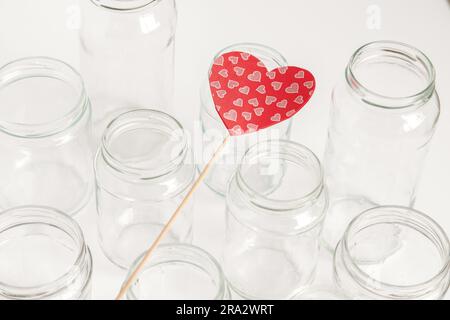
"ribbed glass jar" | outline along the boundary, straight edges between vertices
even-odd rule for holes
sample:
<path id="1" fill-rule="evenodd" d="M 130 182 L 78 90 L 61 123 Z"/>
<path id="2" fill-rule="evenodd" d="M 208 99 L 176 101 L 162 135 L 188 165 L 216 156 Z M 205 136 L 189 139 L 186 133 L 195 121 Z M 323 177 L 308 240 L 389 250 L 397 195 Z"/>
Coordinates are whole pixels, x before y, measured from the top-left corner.
<path id="1" fill-rule="evenodd" d="M 418 49 L 402 43 L 382 41 L 368 44 L 357 50 L 348 64 L 343 81 L 338 84 L 333 93 L 328 140 L 324 162 L 326 183 L 330 194 L 330 207 L 324 227 L 324 238 L 329 250 L 334 250 L 349 222 L 361 212 L 374 206 L 387 204 L 414 207 L 417 186 L 425 159 L 440 115 L 440 105 L 438 96 L 435 90 L 435 70 L 430 60 Z"/>
<path id="2" fill-rule="evenodd" d="M 218 262 L 207 252 L 197 247 L 178 244 L 180 245 L 163 245 L 158 247 L 135 282 L 130 288 L 127 294 L 127 300 L 225 300 L 229 298 L 229 293 L 224 275 Z M 133 270 L 142 258 L 138 258 L 130 270 Z"/>
<path id="3" fill-rule="evenodd" d="M 336 250 L 334 258 L 334 270 L 336 282 L 346 296 L 351 299 L 423 300 L 428 299 L 441 299 L 447 291 L 450 283 L 450 245 L 447 235 L 437 223 L 427 216 L 415 210 L 404 207 L 378 207 L 366 211 L 353 220 L 346 231 Z"/>
<path id="4" fill-rule="evenodd" d="M 179 122 L 167 114 L 152 110 L 136 110 L 122 114 L 110 123 L 102 138 L 102 143 L 96 157 L 95 164 L 97 187 L 97 200 L 98 224 L 101 246 L 110 260 L 122 268 L 129 268 L 136 258 L 150 246 L 181 202 L 194 180 L 196 172 L 187 135 Z M 190 201 L 164 241 L 171 243 L 192 241 L 193 207 L 195 201 Z"/>
<path id="5" fill-rule="evenodd" d="M 57 210 L 45 207 L 16 207 L 0 213 L 0 300 L 82 300 L 90 298 L 91 290 L 92 258 L 88 247 L 85 243 L 82 231 L 76 222 L 67 215 Z"/>
<path id="6" fill-rule="evenodd" d="M 205 181 L 210 188 L 219 194 L 225 196 L 227 191 L 227 187 L 243 156 L 249 147 L 261 141 L 283 139 L 289 139 L 291 128 L 291 120 L 288 120 L 272 127 L 228 141 L 227 145 L 221 156 L 213 165 Z M 201 96 L 200 121 L 202 126 L 203 140 L 203 160 L 208 161 L 214 152 L 224 139 L 229 134 L 219 116 L 213 102 L 210 90 L 209 82 L 205 79 L 201 91 Z M 289 65 L 284 57 L 274 49 L 258 44 L 243 43 L 233 45 L 224 49 L 218 53 L 212 61 L 214 61 L 221 55 L 228 52 L 237 51 L 248 52 L 263 61 L 267 68 L 270 70 Z M 203 169 L 206 162 L 199 165 L 199 169 Z"/>
<path id="7" fill-rule="evenodd" d="M 89 100 L 85 91 L 83 82 L 78 72 L 64 62 L 50 58 L 40 57 L 31 57 L 15 61 L 0 68 L 0 209 L 4 210 L 13 207 L 27 205 L 49 206 L 73 215 L 85 206 L 93 190 L 93 174 L 92 165 L 93 157 L 91 135 L 91 112 Z"/>
<path id="8" fill-rule="evenodd" d="M 230 184 L 227 197 L 227 211 L 226 234 L 224 257 L 224 269 L 231 288 L 237 296 L 248 299 L 292 299 L 307 288 L 314 278 L 320 245 L 319 239 L 327 206 L 327 195 L 323 184 L 322 167 L 316 156 L 307 148 L 296 143 L 282 140 L 261 142 L 248 150 Z"/>
<path id="9" fill-rule="evenodd" d="M 81 70 L 86 83 L 88 92 L 92 100 L 95 135 L 99 140 L 107 124 L 123 112 L 138 108 L 146 108 L 157 109 L 167 112 L 171 107 L 173 95 L 174 55 L 177 14 L 175 0 L 89 0 L 81 2 L 83 23 L 80 31 L 81 47 Z"/>

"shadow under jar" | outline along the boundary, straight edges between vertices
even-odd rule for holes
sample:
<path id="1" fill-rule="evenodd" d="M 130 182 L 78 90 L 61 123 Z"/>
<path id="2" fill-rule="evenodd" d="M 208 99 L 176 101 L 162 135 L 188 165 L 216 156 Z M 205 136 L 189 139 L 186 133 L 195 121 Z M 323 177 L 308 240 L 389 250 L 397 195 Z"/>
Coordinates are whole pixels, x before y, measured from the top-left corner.
<path id="1" fill-rule="evenodd" d="M 322 170 L 319 160 L 310 150 L 303 146 L 290 141 L 268 141 L 256 145 L 249 149 L 230 184 L 227 199 L 226 241 L 224 255 L 224 269 L 231 288 L 237 296 L 248 299 L 291 299 L 304 290 L 313 281 L 320 247 L 319 240 L 323 220 L 327 206 L 327 196 L 322 181 Z"/>
<path id="2" fill-rule="evenodd" d="M 449 241 L 445 233 L 437 223 L 427 216 L 410 208 L 402 207 L 377 207 L 364 212 L 352 221 L 336 249 L 334 259 L 334 270 L 336 283 L 347 297 L 353 299 L 423 300 L 443 298 L 450 284 L 450 246 Z"/>
<path id="3" fill-rule="evenodd" d="M 383 41 L 368 44 L 359 49 L 352 57 L 347 67 L 344 80 L 333 91 L 328 140 L 324 161 L 325 179 L 330 196 L 330 207 L 325 224 L 323 236 L 329 250 L 333 251 L 349 223 L 360 212 L 378 205 L 390 204 L 414 207 L 417 185 L 429 147 L 440 113 L 440 105 L 438 96 L 435 90 L 435 71 L 431 62 L 422 52 L 408 45 L 395 42 Z"/>
<path id="4" fill-rule="evenodd" d="M 177 15 L 175 0 L 85 0 L 81 2 L 83 22 L 80 32 L 81 50 L 81 69 L 93 107 L 93 118 L 95 137 L 99 140 L 107 124 L 122 113 L 134 109 L 150 106 L 158 106 L 163 111 L 167 112 L 171 106 L 173 93 L 174 57 L 175 36 Z"/>
<path id="5" fill-rule="evenodd" d="M 91 132 L 91 115 L 90 104 L 85 92 L 83 82 L 79 74 L 67 64 L 55 59 L 40 57 L 33 57 L 15 61 L 0 68 L 0 210 L 23 205 L 36 205 L 49 206 L 73 215 L 83 208 L 87 202 L 93 189 L 93 182 Z"/>
<path id="6" fill-rule="evenodd" d="M 261 141 L 283 139 L 289 139 L 290 135 L 292 121 L 288 120 L 266 129 L 230 140 L 227 144 L 220 157 L 212 166 L 208 175 L 205 179 L 205 184 L 218 194 L 225 196 L 227 191 L 228 184 L 237 168 L 241 159 L 249 147 Z M 202 126 L 204 157 L 206 161 L 210 159 L 217 148 L 229 134 L 218 114 L 213 101 L 210 90 L 209 82 L 206 78 L 201 89 L 201 98 L 200 121 Z M 239 51 L 250 53 L 262 61 L 270 71 L 271 70 L 289 65 L 282 55 L 273 49 L 259 44 L 243 43 L 228 47 L 219 52 L 212 61 L 216 61 L 219 56 L 228 52 Z M 203 169 L 206 164 L 206 162 L 199 165 L 199 170 Z"/>
<path id="7" fill-rule="evenodd" d="M 177 245 L 163 245 L 158 247 L 147 264 L 127 293 L 127 300 L 225 300 L 229 298 L 229 293 L 224 275 L 218 262 L 207 252 L 197 247 L 179 244 Z M 130 270 L 134 270 L 141 260 L 142 256 L 136 260 Z"/>
<path id="8" fill-rule="evenodd" d="M 110 123 L 102 138 L 102 144 L 97 154 L 95 162 L 97 189 L 98 226 L 101 246 L 109 259 L 121 268 L 129 268 L 136 258 L 150 246 L 181 202 L 194 180 L 196 173 L 187 137 L 181 125 L 172 117 L 162 112 L 151 110 L 135 110 L 121 115 Z M 194 201 L 190 201 L 183 211 L 164 241 L 169 243 L 188 242 L 192 241 L 193 205 Z"/>
<path id="9" fill-rule="evenodd" d="M 13 208 L 0 213 L 0 300 L 84 300 L 90 298 L 91 288 L 92 259 L 89 249 L 85 243 L 82 231 L 76 222 L 64 213 L 51 208 L 34 206 Z"/>

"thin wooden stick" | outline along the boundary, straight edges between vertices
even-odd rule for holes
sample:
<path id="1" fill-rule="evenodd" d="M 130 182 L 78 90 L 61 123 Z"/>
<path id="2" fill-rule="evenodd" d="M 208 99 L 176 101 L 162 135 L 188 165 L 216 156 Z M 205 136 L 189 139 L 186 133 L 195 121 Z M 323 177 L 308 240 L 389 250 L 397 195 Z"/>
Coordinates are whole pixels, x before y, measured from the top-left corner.
<path id="1" fill-rule="evenodd" d="M 116 297 L 116 300 L 121 300 L 129 289 L 135 280 L 142 270 L 154 251 L 173 226 L 174 223 L 184 207 L 189 201 L 206 176 L 210 169 L 212 165 L 217 159 L 223 150 L 230 137 L 231 136 L 227 136 L 224 140 L 211 159 L 200 174 L 197 180 L 195 181 L 190 190 L 172 216 L 148 250 L 136 268 L 131 274 L 125 283 Z"/>

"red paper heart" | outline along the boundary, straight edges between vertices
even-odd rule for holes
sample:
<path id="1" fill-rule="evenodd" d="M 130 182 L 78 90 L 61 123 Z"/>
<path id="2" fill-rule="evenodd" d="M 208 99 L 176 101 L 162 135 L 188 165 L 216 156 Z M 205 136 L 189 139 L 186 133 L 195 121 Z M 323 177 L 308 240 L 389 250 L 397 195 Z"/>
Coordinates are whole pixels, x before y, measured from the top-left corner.
<path id="1" fill-rule="evenodd" d="M 210 88 L 216 109 L 229 132 L 233 136 L 243 135 L 267 128 L 289 119 L 302 109 L 310 99 L 315 89 L 315 80 L 313 75 L 307 70 L 296 67 L 283 67 L 269 71 L 259 59 L 254 56 L 244 52 L 229 52 L 216 59 L 211 69 L 210 78 Z"/>

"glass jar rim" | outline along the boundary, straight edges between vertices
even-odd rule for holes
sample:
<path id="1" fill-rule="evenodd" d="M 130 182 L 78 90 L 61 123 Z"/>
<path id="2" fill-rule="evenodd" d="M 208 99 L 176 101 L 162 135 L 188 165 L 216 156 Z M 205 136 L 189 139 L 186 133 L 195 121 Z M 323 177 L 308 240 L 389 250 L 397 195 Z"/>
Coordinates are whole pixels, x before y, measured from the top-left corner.
<path id="1" fill-rule="evenodd" d="M 42 77 L 56 78 L 67 83 L 73 83 L 78 95 L 77 102 L 63 115 L 60 118 L 43 123 L 36 124 L 18 123 L 5 121 L 0 119 L 0 131 L 12 136 L 20 138 L 44 138 L 56 135 L 66 130 L 71 127 L 80 120 L 88 108 L 88 99 L 86 95 L 84 82 L 80 73 L 67 63 L 58 59 L 42 56 L 35 56 L 18 59 L 10 62 L 0 68 L 0 89 L 17 81 L 34 77 L 38 74 Z"/>
<path id="2" fill-rule="evenodd" d="M 216 281 L 218 289 L 214 300 L 221 300 L 226 294 L 227 289 L 226 284 L 225 276 L 219 263 L 209 252 L 199 247 L 192 245 L 179 243 L 181 244 L 162 244 L 156 249 L 155 254 L 170 254 L 181 255 L 186 252 L 193 254 L 198 257 L 204 259 L 209 263 L 211 268 L 216 272 Z M 172 262 L 173 258 L 169 259 L 162 259 L 162 262 L 155 262 L 151 259 L 146 265 L 141 273 L 141 274 L 145 272 L 145 270 L 157 265 Z M 126 280 L 127 280 L 140 262 L 145 254 L 145 252 L 138 258 L 137 258 L 130 268 Z M 139 300 L 134 290 L 134 286 L 132 284 L 127 293 L 127 297 L 131 300 Z M 177 258 L 177 262 L 183 261 L 183 258 Z M 209 274 L 209 272 L 203 268 L 201 268 L 204 272 Z M 186 261 L 189 265 L 194 263 Z M 139 275 L 137 279 L 135 282 L 139 279 Z"/>
<path id="3" fill-rule="evenodd" d="M 93 4 L 99 7 L 106 9 L 113 10 L 119 12 L 127 12 L 138 11 L 151 5 L 153 5 L 164 0 L 106 0 L 90 0 Z"/>
<path id="4" fill-rule="evenodd" d="M 419 292 L 433 283 L 442 279 L 450 271 L 450 242 L 445 232 L 439 224 L 433 219 L 427 215 L 417 210 L 411 208 L 400 206 L 379 206 L 365 211 L 353 219 L 350 223 L 341 240 L 342 254 L 349 259 L 348 263 L 345 263 L 345 267 L 355 278 L 359 284 L 370 288 L 372 292 L 379 294 L 380 288 L 386 292 L 382 296 L 389 296 L 389 292 L 397 290 L 405 294 Z M 349 243 L 352 234 L 363 228 L 367 228 L 375 224 L 380 224 L 384 221 L 392 223 L 392 221 L 404 224 L 415 229 L 414 226 L 408 223 L 413 223 L 423 227 L 422 231 L 416 230 L 433 242 L 438 249 L 442 257 L 447 257 L 446 262 L 443 260 L 443 265 L 433 277 L 423 282 L 409 285 L 397 285 L 384 282 L 374 278 L 360 268 L 355 262 L 351 255 L 349 248 Z M 364 219 L 379 218 L 380 219 L 373 223 Z M 389 211 L 390 215 L 386 215 L 386 211 Z M 358 224 L 362 224 L 361 228 Z"/>
<path id="5" fill-rule="evenodd" d="M 421 51 L 415 47 L 401 42 L 385 40 L 386 41 L 375 41 L 364 45 L 358 49 L 352 56 L 345 71 L 346 77 L 346 81 L 349 87 L 369 105 L 383 109 L 390 110 L 398 110 L 423 105 L 432 97 L 435 92 L 435 87 L 436 71 L 430 59 Z M 361 57 L 370 53 L 374 53 L 383 54 L 387 53 L 396 55 L 404 60 L 407 59 L 417 68 L 422 67 L 426 73 L 427 79 L 427 84 L 420 91 L 410 95 L 402 96 L 389 96 L 374 91 L 362 84 L 355 74 L 355 69 Z"/>
<path id="6" fill-rule="evenodd" d="M 230 45 L 224 48 L 215 54 L 208 69 L 206 80 L 203 86 L 200 91 L 200 99 L 203 105 L 207 105 L 206 99 L 211 96 L 209 86 L 209 75 L 214 61 L 219 57 L 225 53 L 235 51 L 241 51 L 246 48 L 252 48 L 257 51 L 262 55 L 266 54 L 274 63 L 280 67 L 287 66 L 289 65 L 285 57 L 279 52 L 275 49 L 263 44 L 248 42 L 243 42 Z M 206 112 L 212 117 L 218 121 L 221 121 L 217 113 L 214 108 L 206 108 Z M 207 97 L 204 97 L 206 93 Z"/>
<path id="7" fill-rule="evenodd" d="M 272 215 L 271 210 L 290 211 L 293 215 L 297 214 L 294 209 L 300 208 L 317 199 L 324 190 L 323 178 L 324 174 L 323 166 L 317 156 L 307 147 L 301 144 L 287 140 L 267 140 L 257 143 L 248 149 L 237 169 L 236 176 L 239 186 L 244 193 L 252 198 L 251 203 L 261 209 L 268 209 L 263 211 Z M 245 180 L 242 174 L 244 164 L 251 162 L 250 159 L 270 155 L 273 150 L 278 150 L 280 157 L 286 154 L 281 152 L 281 148 L 286 148 L 290 151 L 298 154 L 304 155 L 312 161 L 318 172 L 317 177 L 317 182 L 311 191 L 294 199 L 281 200 L 277 199 L 273 199 L 261 194 L 250 186 Z"/>
<path id="8" fill-rule="evenodd" d="M 189 144 L 188 140 L 185 134 L 184 128 L 178 120 L 166 113 L 160 111 L 149 109 L 136 109 L 121 114 L 111 121 L 104 132 L 101 141 L 101 145 L 96 157 L 102 156 L 106 163 L 119 174 L 132 178 L 136 178 L 140 180 L 150 180 L 157 179 L 169 175 L 177 170 L 184 162 L 188 154 Z M 172 127 L 171 134 L 175 134 L 180 131 L 184 134 L 176 136 L 182 139 L 181 143 L 182 145 L 181 152 L 168 163 L 162 167 L 157 169 L 149 170 L 142 168 L 138 168 L 125 164 L 112 153 L 109 149 L 109 140 L 113 137 L 117 130 L 119 130 L 125 125 L 130 125 L 137 124 L 136 120 L 151 120 L 149 119 L 157 120 Z"/>
<path id="9" fill-rule="evenodd" d="M 56 294 L 62 290 L 78 276 L 83 268 L 83 264 L 88 263 L 92 267 L 92 258 L 89 248 L 86 246 L 83 233 L 79 225 L 73 218 L 59 210 L 53 208 L 42 206 L 23 206 L 8 209 L 0 213 L 0 225 L 3 220 L 18 219 L 21 221 L 7 223 L 7 230 L 24 224 L 24 219 L 28 223 L 43 223 L 37 219 L 46 219 L 46 221 L 51 221 L 51 226 L 65 232 L 76 243 L 78 250 L 74 263 L 66 272 L 51 282 L 36 286 L 22 287 L 11 285 L 0 281 L 0 296 L 12 297 L 16 297 L 24 296 L 28 299 L 44 299 L 49 296 Z M 92 274 L 92 268 L 90 267 L 85 281 L 79 292 L 83 292 L 88 285 Z M 6 230 L 0 230 L 1 233 Z"/>

